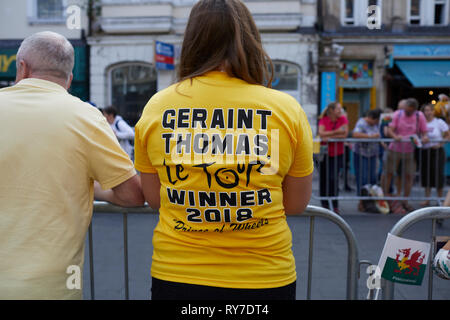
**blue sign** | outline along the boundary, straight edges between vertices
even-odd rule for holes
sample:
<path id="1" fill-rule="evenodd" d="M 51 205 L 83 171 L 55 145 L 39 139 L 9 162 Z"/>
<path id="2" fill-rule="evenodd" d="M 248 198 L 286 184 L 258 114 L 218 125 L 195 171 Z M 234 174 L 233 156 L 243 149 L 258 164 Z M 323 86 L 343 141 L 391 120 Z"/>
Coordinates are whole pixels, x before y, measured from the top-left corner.
<path id="1" fill-rule="evenodd" d="M 334 72 L 322 72 L 321 75 L 321 97 L 320 112 L 322 112 L 326 107 L 329 103 L 337 101 L 336 100 L 336 73 Z"/>
<path id="2" fill-rule="evenodd" d="M 173 70 L 174 68 L 174 52 L 175 52 L 173 44 L 164 43 L 159 41 L 156 41 L 155 46 L 155 56 L 156 68 L 162 70 Z"/>
<path id="3" fill-rule="evenodd" d="M 424 58 L 431 57 L 429 58 L 438 57 L 450 57 L 450 44 L 424 44 L 406 45 L 400 44 L 402 45 L 394 45 L 393 50 L 393 58 L 408 57 L 413 57 L 415 58 L 420 57 Z"/>

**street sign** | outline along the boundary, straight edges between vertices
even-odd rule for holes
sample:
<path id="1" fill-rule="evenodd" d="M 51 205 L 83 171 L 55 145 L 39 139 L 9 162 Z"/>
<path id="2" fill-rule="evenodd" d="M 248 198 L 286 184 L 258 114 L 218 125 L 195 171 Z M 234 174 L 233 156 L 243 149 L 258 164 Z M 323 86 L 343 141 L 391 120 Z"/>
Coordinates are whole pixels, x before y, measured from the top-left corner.
<path id="1" fill-rule="evenodd" d="M 155 46 L 155 56 L 156 68 L 160 70 L 174 70 L 174 52 L 175 54 L 174 46 L 173 44 L 165 43 L 158 41 L 156 41 Z"/>

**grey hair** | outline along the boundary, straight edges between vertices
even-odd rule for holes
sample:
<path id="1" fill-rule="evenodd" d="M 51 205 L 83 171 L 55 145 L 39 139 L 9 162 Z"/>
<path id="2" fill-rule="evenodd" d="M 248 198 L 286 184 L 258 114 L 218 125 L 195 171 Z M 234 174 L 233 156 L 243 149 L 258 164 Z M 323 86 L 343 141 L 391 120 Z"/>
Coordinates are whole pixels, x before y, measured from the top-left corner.
<path id="1" fill-rule="evenodd" d="M 19 69 L 20 63 L 22 60 L 28 65 L 32 73 L 39 73 L 49 75 L 67 80 L 71 75 L 74 65 L 74 49 L 70 42 L 63 36 L 57 33 L 49 31 L 45 31 L 36 33 L 24 39 L 21 44 L 17 53 L 16 60 L 17 69 Z"/>

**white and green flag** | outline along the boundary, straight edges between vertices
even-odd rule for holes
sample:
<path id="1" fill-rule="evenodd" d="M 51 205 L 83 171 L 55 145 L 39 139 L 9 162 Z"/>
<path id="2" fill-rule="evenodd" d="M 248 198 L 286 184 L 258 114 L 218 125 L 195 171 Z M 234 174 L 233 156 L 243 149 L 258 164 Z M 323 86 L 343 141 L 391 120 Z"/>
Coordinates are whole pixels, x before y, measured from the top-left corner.
<path id="1" fill-rule="evenodd" d="M 395 236 L 389 233 L 386 240 L 378 265 L 381 271 L 381 277 L 390 281 L 405 284 L 421 286 L 429 258 L 430 248 L 430 243 L 429 243 L 407 239 Z"/>

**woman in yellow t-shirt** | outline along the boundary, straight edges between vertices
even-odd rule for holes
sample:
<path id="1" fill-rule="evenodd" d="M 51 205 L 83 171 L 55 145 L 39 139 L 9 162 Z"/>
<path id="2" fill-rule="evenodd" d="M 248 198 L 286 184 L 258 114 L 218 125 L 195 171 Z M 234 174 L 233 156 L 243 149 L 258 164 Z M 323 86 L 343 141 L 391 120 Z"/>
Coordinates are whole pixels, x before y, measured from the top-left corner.
<path id="1" fill-rule="evenodd" d="M 270 59 L 263 49 L 259 33 L 247 8 L 240 0 L 199 0 L 192 9 L 186 29 L 179 66 L 179 82 L 155 94 L 147 104 L 135 129 L 135 166 L 141 173 L 143 191 L 150 206 L 159 209 L 160 219 L 153 235 L 152 280 L 152 299 L 295 299 L 296 285 L 295 262 L 292 251 L 292 236 L 286 221 L 286 214 L 302 213 L 310 199 L 313 167 L 312 152 L 312 133 L 304 111 L 295 99 L 284 93 L 269 88 L 263 85 L 269 79 L 267 61 L 272 66 Z"/>

